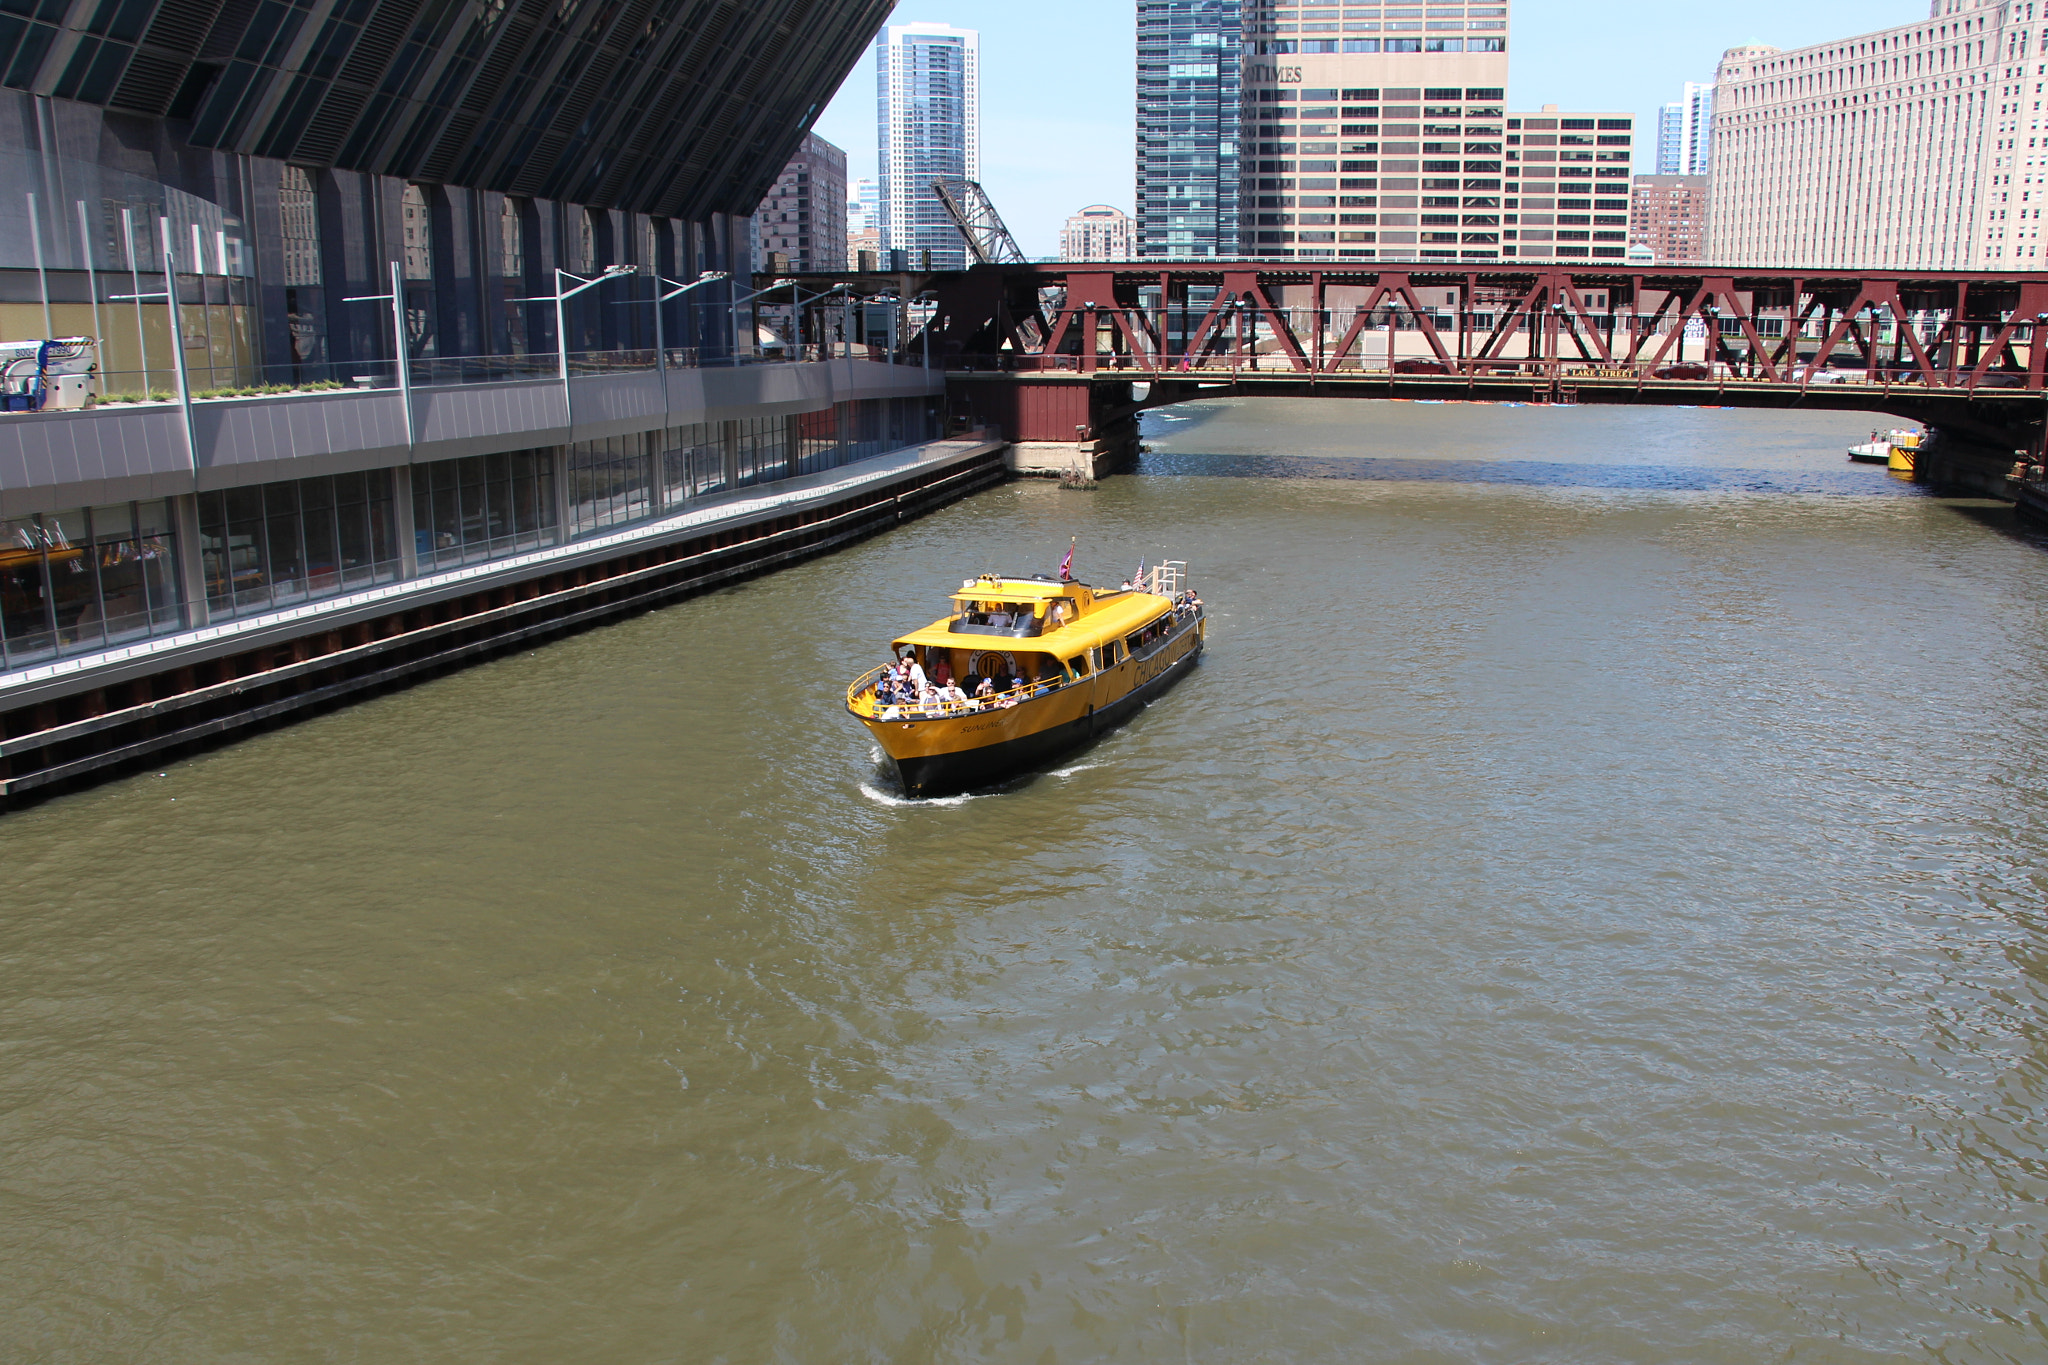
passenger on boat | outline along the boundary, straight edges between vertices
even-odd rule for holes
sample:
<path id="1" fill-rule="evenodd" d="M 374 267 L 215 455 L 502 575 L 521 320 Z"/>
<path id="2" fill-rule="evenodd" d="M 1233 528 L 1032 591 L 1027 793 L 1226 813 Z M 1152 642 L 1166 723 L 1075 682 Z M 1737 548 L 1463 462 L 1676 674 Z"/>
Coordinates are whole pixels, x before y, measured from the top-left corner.
<path id="1" fill-rule="evenodd" d="M 943 711 L 950 714 L 956 714 L 966 709 L 968 699 L 967 694 L 958 686 L 949 680 L 937 690 L 938 703 Z"/>
<path id="2" fill-rule="evenodd" d="M 906 653 L 898 663 L 896 673 L 899 688 L 908 687 L 913 695 L 922 692 L 927 685 L 927 678 L 922 668 L 916 661 L 914 653 Z"/>
<path id="3" fill-rule="evenodd" d="M 992 678 L 982 677 L 974 691 L 974 698 L 978 708 L 985 709 L 997 692 Z"/>
<path id="4" fill-rule="evenodd" d="M 934 663 L 929 675 L 931 680 L 937 687 L 944 688 L 950 686 L 953 681 L 950 664 L 942 654 Z"/>

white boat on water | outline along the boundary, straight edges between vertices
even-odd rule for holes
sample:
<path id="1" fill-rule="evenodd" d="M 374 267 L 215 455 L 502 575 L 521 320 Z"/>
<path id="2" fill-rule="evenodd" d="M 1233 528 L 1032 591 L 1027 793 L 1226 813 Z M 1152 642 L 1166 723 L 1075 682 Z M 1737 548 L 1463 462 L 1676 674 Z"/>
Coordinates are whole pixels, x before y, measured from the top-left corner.
<path id="1" fill-rule="evenodd" d="M 1878 464 L 1896 467 L 1899 456 L 1903 453 L 1906 459 L 1905 469 L 1911 470 L 1911 454 L 1917 450 L 1923 438 L 1923 432 L 1907 429 L 1896 429 L 1882 433 L 1873 431 L 1869 442 L 1848 448 L 1848 458 L 1853 462 Z"/>

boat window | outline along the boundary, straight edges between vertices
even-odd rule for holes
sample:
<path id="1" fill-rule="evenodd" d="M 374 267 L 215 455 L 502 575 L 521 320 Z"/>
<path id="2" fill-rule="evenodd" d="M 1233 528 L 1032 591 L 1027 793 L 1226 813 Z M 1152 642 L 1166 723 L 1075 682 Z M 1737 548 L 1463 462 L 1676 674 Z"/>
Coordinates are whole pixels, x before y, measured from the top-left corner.
<path id="1" fill-rule="evenodd" d="M 952 627 L 955 632 L 974 633 L 1001 633 L 1021 635 L 1034 635 L 1038 633 L 1032 604 L 1028 602 L 1013 602 L 989 599 L 958 599 L 958 607 Z"/>
<path id="2" fill-rule="evenodd" d="M 1170 631 L 1170 627 L 1165 616 L 1149 623 L 1135 635 L 1128 637 L 1126 644 L 1131 653 L 1140 653 L 1160 643 Z"/>
<path id="3" fill-rule="evenodd" d="M 1102 668 L 1107 669 L 1116 666 L 1123 656 L 1121 642 L 1115 641 L 1109 641 L 1101 647 Z"/>
<path id="4" fill-rule="evenodd" d="M 1090 671 L 1088 658 L 1084 655 L 1068 660 L 1068 666 L 1075 677 L 1087 677 Z"/>

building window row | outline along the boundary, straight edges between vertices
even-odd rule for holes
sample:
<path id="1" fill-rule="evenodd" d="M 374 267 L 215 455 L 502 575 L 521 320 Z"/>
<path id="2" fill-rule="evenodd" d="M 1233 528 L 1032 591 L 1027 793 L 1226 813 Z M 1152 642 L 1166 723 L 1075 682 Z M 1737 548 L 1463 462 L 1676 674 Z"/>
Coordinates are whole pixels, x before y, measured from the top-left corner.
<path id="1" fill-rule="evenodd" d="M 11 670 L 185 629 L 186 615 L 179 587 L 179 548 L 169 501 L 159 499 L 46 512 L 0 521 L 0 669 Z M 705 494 L 817 472 L 938 437 L 942 424 L 939 405 L 923 398 L 853 400 L 819 412 L 701 424 L 578 444 L 568 450 L 566 495 L 572 539 L 660 515 Z M 210 621 L 246 618 L 399 580 L 404 574 L 390 469 L 378 469 L 200 493 L 196 496 L 198 568 Z M 538 449 L 427 463 L 396 473 L 410 480 L 413 543 L 420 572 L 432 572 L 532 551 L 561 540 L 555 449 Z"/>
<path id="2" fill-rule="evenodd" d="M 382 470 L 293 480 L 198 494 L 200 554 L 209 618 L 215 621 L 256 614 L 396 580 L 402 571 L 392 519 L 389 471 Z"/>
<path id="3" fill-rule="evenodd" d="M 176 632 L 183 624 L 175 573 L 175 542 L 167 502 L 151 500 L 37 514 L 0 523 L 0 667 L 18 668 L 64 654 L 91 652 L 121 642 Z"/>

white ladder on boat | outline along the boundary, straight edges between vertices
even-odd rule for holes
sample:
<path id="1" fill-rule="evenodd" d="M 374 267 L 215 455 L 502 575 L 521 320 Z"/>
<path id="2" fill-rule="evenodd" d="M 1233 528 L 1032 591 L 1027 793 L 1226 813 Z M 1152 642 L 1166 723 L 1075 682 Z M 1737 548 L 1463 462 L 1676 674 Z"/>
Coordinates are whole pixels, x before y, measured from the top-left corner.
<path id="1" fill-rule="evenodd" d="M 1166 561 L 1148 571 L 1143 586 L 1144 590 L 1154 595 L 1173 598 L 1182 590 L 1187 574 L 1187 565 L 1185 561 Z"/>

